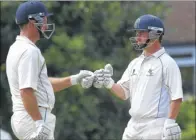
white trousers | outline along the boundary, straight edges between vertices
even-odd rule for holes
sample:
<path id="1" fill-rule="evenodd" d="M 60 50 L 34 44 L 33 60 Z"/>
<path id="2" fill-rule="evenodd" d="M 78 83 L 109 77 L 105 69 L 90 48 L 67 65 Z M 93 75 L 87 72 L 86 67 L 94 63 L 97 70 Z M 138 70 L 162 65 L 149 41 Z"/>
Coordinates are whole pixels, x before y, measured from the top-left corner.
<path id="1" fill-rule="evenodd" d="M 128 123 L 127 126 L 124 131 L 122 138 L 122 140 L 147 140 L 152 139 L 157 140 L 161 140 L 161 139 L 163 132 L 164 123 L 166 119 L 166 118 L 149 119 L 141 120 L 136 120 L 132 118 L 131 118 Z"/>
<path id="2" fill-rule="evenodd" d="M 16 137 L 21 140 L 28 139 L 29 139 L 33 132 L 36 132 L 36 128 L 35 123 L 34 121 L 26 111 L 15 111 L 11 118 L 11 123 L 12 129 Z M 56 120 L 56 116 L 51 113 L 51 111 L 45 108 L 39 107 L 40 112 L 43 119 L 45 118 L 45 122 L 49 127 L 51 130 L 51 134 L 49 136 L 49 140 L 54 139 L 54 133 Z"/>

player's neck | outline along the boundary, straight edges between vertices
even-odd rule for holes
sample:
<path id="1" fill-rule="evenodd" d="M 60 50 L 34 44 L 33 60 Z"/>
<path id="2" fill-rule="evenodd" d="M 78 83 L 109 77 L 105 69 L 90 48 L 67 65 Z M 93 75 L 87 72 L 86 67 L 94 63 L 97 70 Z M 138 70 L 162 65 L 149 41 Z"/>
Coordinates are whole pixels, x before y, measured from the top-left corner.
<path id="1" fill-rule="evenodd" d="M 20 36 L 24 36 L 30 40 L 35 44 L 37 41 L 38 40 L 27 32 L 23 31 L 21 31 L 20 34 Z"/>
<path id="2" fill-rule="evenodd" d="M 144 54 L 145 56 L 149 56 L 161 49 L 161 47 L 160 43 L 156 42 L 154 44 L 144 49 Z"/>

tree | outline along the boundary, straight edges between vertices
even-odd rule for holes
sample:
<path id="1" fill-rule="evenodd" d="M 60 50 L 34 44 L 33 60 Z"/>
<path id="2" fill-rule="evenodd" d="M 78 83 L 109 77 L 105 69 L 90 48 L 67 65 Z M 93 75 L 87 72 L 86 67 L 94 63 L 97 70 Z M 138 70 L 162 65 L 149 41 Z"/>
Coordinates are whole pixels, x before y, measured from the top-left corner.
<path id="1" fill-rule="evenodd" d="M 106 63 L 111 63 L 114 68 L 114 80 L 117 81 L 121 76 L 131 60 L 137 55 L 130 43 L 128 38 L 133 34 L 129 34 L 126 32 L 127 28 L 131 27 L 138 16 L 148 13 L 163 17 L 166 10 L 165 2 L 121 2 L 87 1 L 70 1 L 68 2 L 45 2 L 50 12 L 51 10 L 54 14 L 51 20 L 56 24 L 56 30 L 51 40 L 47 40 L 41 41 L 37 44 L 40 48 L 46 60 L 49 76 L 67 76 L 73 74 L 78 73 L 80 69 L 87 69 L 93 71 L 97 69 L 103 68 Z M 55 108 L 54 108 L 53 112 L 57 117 L 55 136 L 56 139 L 69 139 L 73 140 L 78 139 L 82 140 L 103 139 L 120 139 L 127 123 L 130 118 L 128 113 L 129 105 L 128 100 L 127 102 L 123 102 L 116 98 L 105 89 L 97 89 L 93 88 L 87 89 L 83 89 L 79 86 L 75 86 L 58 93 L 57 92 Z M 9 47 L 15 39 L 16 34 L 18 34 L 19 30 L 14 22 L 14 15 L 19 2 L 1 2 L 1 31 L 1 45 L 3 54 L 1 60 L 2 67 L 1 74 L 5 75 L 4 63 Z M 7 93 L 9 88 L 5 88 Z"/>

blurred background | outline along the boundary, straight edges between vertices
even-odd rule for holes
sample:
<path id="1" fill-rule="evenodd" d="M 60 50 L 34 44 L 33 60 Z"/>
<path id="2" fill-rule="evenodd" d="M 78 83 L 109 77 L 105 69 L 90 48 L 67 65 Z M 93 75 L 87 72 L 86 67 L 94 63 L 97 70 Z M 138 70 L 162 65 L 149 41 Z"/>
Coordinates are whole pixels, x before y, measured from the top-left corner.
<path id="1" fill-rule="evenodd" d="M 182 105 L 177 121 L 181 127 L 183 140 L 195 140 L 195 76 L 195 47 L 195 7 L 196 3 L 191 1 L 187 2 L 155 2 L 117 1 L 113 2 L 95 1 L 80 1 L 64 2 L 51 1 L 49 2 L 44 2 L 48 8 L 54 15 L 49 21 L 56 23 L 56 31 L 50 40 L 42 40 L 37 43 L 43 54 L 46 60 L 48 69 L 48 76 L 60 77 L 78 73 L 82 69 L 87 69 L 93 71 L 97 69 L 103 68 L 106 63 L 112 63 L 114 70 L 114 80 L 118 81 L 131 60 L 141 53 L 134 50 L 129 41 L 130 34 L 127 34 L 126 29 L 132 26 L 135 20 L 141 15 L 149 13 L 158 16 L 163 19 L 165 25 L 166 31 L 163 41 L 163 45 L 170 55 L 175 59 L 181 70 L 183 83 L 183 88 L 185 99 Z M 128 113 L 130 106 L 129 101 L 122 101 L 113 95 L 106 89 L 96 89 L 92 87 L 89 89 L 83 89 L 79 86 L 74 86 L 56 94 L 56 102 L 53 111 L 57 118 L 55 134 L 55 139 L 59 140 L 63 139 L 70 140 L 120 140 L 125 127 L 130 117 Z M 10 122 L 10 118 L 12 114 L 12 109 L 11 96 L 5 71 L 6 70 L 5 63 L 6 58 L 9 47 L 14 42 L 16 37 L 19 33 L 19 29 L 15 23 L 15 11 L 20 2 L 13 2 L 3 1 L 1 4 L 1 48 L 1 82 L 0 86 L 1 104 L 0 112 L 1 136 L 1 140 L 6 132 L 14 139 L 16 139 L 12 132 Z"/>

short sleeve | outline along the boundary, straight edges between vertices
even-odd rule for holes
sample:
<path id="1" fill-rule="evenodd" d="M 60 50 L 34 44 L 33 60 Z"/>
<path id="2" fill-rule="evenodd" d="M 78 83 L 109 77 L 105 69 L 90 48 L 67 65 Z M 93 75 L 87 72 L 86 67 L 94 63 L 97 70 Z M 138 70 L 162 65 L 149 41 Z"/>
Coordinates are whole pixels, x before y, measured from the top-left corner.
<path id="1" fill-rule="evenodd" d="M 39 56 L 37 51 L 36 50 L 28 49 L 22 55 L 19 61 L 18 68 L 19 87 L 19 89 L 28 88 L 34 88 L 32 89 L 37 90 L 37 86 L 39 73 Z"/>
<path id="2" fill-rule="evenodd" d="M 166 80 L 166 85 L 167 85 L 169 89 L 169 93 L 171 98 L 171 100 L 175 100 L 181 98 L 183 98 L 182 83 L 181 74 L 180 70 L 178 66 L 175 62 L 174 60 L 174 63 L 170 64 L 167 69 L 166 72 L 166 77 L 165 82 Z"/>
<path id="3" fill-rule="evenodd" d="M 129 65 L 128 67 L 123 74 L 121 78 L 117 83 L 118 84 L 123 88 L 125 95 L 125 96 L 127 100 L 130 96 L 130 92 L 129 87 L 130 82 L 129 69 Z"/>

